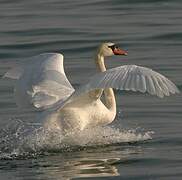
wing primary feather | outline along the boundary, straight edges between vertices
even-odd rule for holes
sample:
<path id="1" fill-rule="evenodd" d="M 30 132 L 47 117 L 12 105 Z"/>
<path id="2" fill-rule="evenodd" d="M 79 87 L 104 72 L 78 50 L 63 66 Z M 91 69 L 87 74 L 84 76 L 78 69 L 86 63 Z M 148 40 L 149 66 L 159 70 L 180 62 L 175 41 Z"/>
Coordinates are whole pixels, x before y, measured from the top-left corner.
<path id="1" fill-rule="evenodd" d="M 140 91 L 141 93 L 140 84 L 140 75 L 138 73 L 136 76 L 136 87 L 137 91 Z"/>
<path id="2" fill-rule="evenodd" d="M 135 83 L 134 79 L 135 81 L 135 77 L 134 74 L 131 73 L 131 78 L 130 85 L 129 86 L 132 91 L 136 91 L 136 87 Z"/>
<path id="3" fill-rule="evenodd" d="M 162 78 L 165 79 L 165 82 L 166 80 L 167 84 L 170 88 L 169 89 L 172 94 L 179 93 L 181 92 L 179 90 L 174 83 L 168 79 L 164 77 Z"/>
<path id="4" fill-rule="evenodd" d="M 141 88 L 143 93 L 146 92 L 146 83 L 145 78 L 142 74 L 141 77 Z"/>
<path id="5" fill-rule="evenodd" d="M 159 84 L 158 83 L 158 82 L 155 76 L 152 76 L 152 77 L 154 84 L 154 85 L 156 89 L 156 95 L 161 98 L 165 97 L 164 96 L 163 92 Z"/>
<path id="6" fill-rule="evenodd" d="M 129 86 L 130 84 L 131 79 L 131 75 L 129 73 L 128 75 L 124 85 L 124 89 L 126 90 L 130 90 Z"/>
<path id="7" fill-rule="evenodd" d="M 147 92 L 152 95 L 155 95 L 156 94 L 156 90 L 153 80 L 150 76 L 146 76 L 146 82 Z"/>
<path id="8" fill-rule="evenodd" d="M 163 93 L 167 96 L 169 96 L 170 95 L 168 87 L 166 86 L 164 82 L 159 75 L 158 77 L 156 77 L 160 86 L 162 89 Z"/>

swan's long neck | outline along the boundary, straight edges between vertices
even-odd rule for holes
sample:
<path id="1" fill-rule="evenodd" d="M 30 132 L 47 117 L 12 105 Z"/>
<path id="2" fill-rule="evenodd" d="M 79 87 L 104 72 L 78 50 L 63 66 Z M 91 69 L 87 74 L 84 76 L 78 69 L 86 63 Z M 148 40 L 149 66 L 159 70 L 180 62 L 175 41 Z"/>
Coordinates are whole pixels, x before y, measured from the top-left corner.
<path id="1" fill-rule="evenodd" d="M 116 112 L 116 105 L 115 96 L 112 88 L 107 88 L 109 89 L 104 89 L 104 94 L 106 106 L 109 110 Z M 96 65 L 100 72 L 102 72 L 106 71 L 106 67 L 104 61 L 104 56 L 99 54 L 99 52 L 96 56 L 95 63 L 96 61 Z"/>
<path id="2" fill-rule="evenodd" d="M 104 61 L 104 56 L 99 54 L 97 54 L 96 56 L 95 63 L 96 61 L 96 65 L 99 71 L 102 72 L 106 71 L 106 67 Z"/>

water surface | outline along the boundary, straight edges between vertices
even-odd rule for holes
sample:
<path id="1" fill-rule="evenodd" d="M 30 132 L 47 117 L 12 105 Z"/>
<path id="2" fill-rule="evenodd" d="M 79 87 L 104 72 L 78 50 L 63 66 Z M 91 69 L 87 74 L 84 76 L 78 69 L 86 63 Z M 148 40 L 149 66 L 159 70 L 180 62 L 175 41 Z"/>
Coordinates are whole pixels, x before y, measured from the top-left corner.
<path id="1" fill-rule="evenodd" d="M 116 91 L 117 101 L 117 117 L 110 127 L 97 128 L 88 130 L 81 133 L 73 133 L 66 137 L 62 136 L 59 132 L 52 134 L 43 130 L 35 132 L 35 124 L 31 124 L 33 114 L 17 110 L 13 94 L 13 87 L 11 82 L 0 78 L 0 123 L 1 127 L 0 136 L 0 175 L 3 180 L 40 179 L 44 180 L 81 178 L 86 179 L 133 179 L 137 180 L 148 179 L 182 179 L 182 137 L 181 133 L 182 125 L 182 98 L 181 94 L 161 99 L 145 94 Z M 93 57 L 99 43 L 109 41 L 115 42 L 128 51 L 129 55 L 125 57 L 113 57 L 108 59 L 106 67 L 110 68 L 126 64 L 135 64 L 152 68 L 170 78 L 182 90 L 181 74 L 182 70 L 181 50 L 182 44 L 182 2 L 178 0 L 171 1 L 167 0 L 100 0 L 84 1 L 78 0 L 73 2 L 65 0 L 34 0 L 27 2 L 20 0 L 9 1 L 1 0 L 0 5 L 0 72 L 1 76 L 11 67 L 18 62 L 23 61 L 28 57 L 45 52 L 59 52 L 65 55 L 65 69 L 72 84 L 77 87 L 87 81 L 90 76 L 96 73 Z"/>

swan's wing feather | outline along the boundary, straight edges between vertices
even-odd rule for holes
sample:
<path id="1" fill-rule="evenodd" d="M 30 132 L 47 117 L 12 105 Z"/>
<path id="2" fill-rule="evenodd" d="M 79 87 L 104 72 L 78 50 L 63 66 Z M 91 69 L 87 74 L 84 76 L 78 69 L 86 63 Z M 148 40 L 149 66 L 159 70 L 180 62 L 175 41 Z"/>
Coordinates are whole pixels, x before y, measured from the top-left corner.
<path id="1" fill-rule="evenodd" d="M 51 80 L 47 79 L 44 81 L 40 82 L 40 83 L 33 86 L 32 91 L 33 89 L 32 94 L 31 103 L 32 103 L 34 107 L 41 110 L 49 108 L 51 105 L 59 101 L 65 101 L 74 91 L 74 89 L 69 86 L 69 84 L 64 83 L 67 81 L 63 81 L 63 83 L 58 82 Z"/>
<path id="2" fill-rule="evenodd" d="M 173 83 L 168 79 L 162 75 L 148 68 L 134 65 L 124 65 L 126 66 L 122 66 L 108 70 L 104 72 L 97 74 L 89 81 L 87 85 L 83 86 L 78 92 L 75 92 L 75 95 L 85 93 L 95 89 L 103 89 L 111 87 L 112 88 L 124 90 L 128 90 L 144 92 L 148 92 L 149 94 L 156 95 L 162 98 L 165 94 L 167 97 L 170 93 L 174 94 L 175 93 L 179 93 L 179 91 L 175 84 Z"/>
<path id="3" fill-rule="evenodd" d="M 21 107 L 28 108 L 25 106 L 32 106 L 40 110 L 47 108 L 58 101 L 63 101 L 71 95 L 74 91 L 74 89 L 67 78 L 64 71 L 63 60 L 63 55 L 56 53 L 44 53 L 27 59 L 25 63 L 22 63 L 18 66 L 8 71 L 5 75 L 5 77 L 16 79 L 15 84 L 15 96 L 19 106 Z"/>
<path id="4" fill-rule="evenodd" d="M 40 74 L 41 72 L 50 70 L 54 70 L 59 72 L 65 75 L 63 63 L 63 55 L 58 53 L 42 53 L 44 54 L 39 54 L 39 55 L 28 58 L 18 64 L 17 64 L 4 74 L 3 78 L 18 79 L 25 75 L 26 74 L 34 75 L 36 76 Z"/>

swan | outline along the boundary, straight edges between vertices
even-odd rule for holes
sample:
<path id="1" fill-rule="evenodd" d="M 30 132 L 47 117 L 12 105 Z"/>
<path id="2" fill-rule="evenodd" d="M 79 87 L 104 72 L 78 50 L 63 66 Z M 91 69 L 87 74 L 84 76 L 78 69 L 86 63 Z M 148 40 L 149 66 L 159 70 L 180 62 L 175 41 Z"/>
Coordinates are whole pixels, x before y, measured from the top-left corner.
<path id="1" fill-rule="evenodd" d="M 38 111 L 40 116 L 43 120 L 44 127 L 54 130 L 55 129 L 61 130 L 64 132 L 68 132 L 73 129 L 82 130 L 86 128 L 97 126 L 103 126 L 109 124 L 115 119 L 116 113 L 116 102 L 114 92 L 112 88 L 123 90 L 139 91 L 143 93 L 147 92 L 152 95 L 155 95 L 162 98 L 171 94 L 180 93 L 176 85 L 164 76 L 148 68 L 135 65 L 125 65 L 106 70 L 105 62 L 104 58 L 109 56 L 118 55 L 127 55 L 126 51 L 121 49 L 114 43 L 108 42 L 110 43 L 103 43 L 98 47 L 95 58 L 95 63 L 97 68 L 100 72 L 94 75 L 86 84 L 82 85 L 76 90 L 73 88 L 65 74 L 63 63 L 63 55 L 58 53 L 44 53 L 27 59 L 27 61 L 9 70 L 3 77 L 14 79 L 14 93 L 18 107 L 22 109 L 32 109 Z"/>

